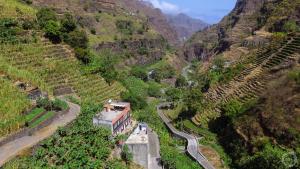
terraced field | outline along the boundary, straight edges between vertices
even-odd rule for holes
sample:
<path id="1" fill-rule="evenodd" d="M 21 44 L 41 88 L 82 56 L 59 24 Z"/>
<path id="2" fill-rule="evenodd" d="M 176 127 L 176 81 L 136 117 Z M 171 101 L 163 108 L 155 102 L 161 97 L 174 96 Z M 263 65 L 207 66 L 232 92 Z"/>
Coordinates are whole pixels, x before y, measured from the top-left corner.
<path id="1" fill-rule="evenodd" d="M 258 97 L 260 93 L 262 93 L 268 81 L 272 79 L 272 75 L 271 71 L 283 65 L 293 62 L 296 53 L 300 53 L 300 35 L 296 35 L 298 36 L 291 37 L 278 45 L 272 44 L 268 47 L 259 50 L 254 57 L 250 57 L 245 61 L 248 66 L 237 76 L 233 80 L 226 84 L 218 86 L 212 89 L 210 89 L 208 93 L 206 93 L 205 97 L 208 102 L 212 103 L 212 106 L 204 112 L 198 114 L 192 119 L 194 123 L 198 125 L 202 125 L 206 126 L 210 119 L 214 119 L 220 116 L 220 112 L 219 108 L 222 103 L 227 103 L 232 100 L 236 100 L 242 103 L 245 103 Z"/>
<path id="2" fill-rule="evenodd" d="M 92 101 L 101 102 L 111 98 L 118 98 L 120 93 L 124 89 L 118 82 L 110 86 L 98 75 L 88 75 L 84 74 L 80 71 L 81 65 L 74 56 L 73 51 L 66 45 L 58 45 L 52 44 L 46 40 L 43 39 L 35 43 L 29 44 L 9 45 L 11 44 L 1 45 L 1 51 L 3 51 L 0 56 L 6 60 L 8 64 L 19 69 L 28 71 L 38 75 L 43 79 L 54 95 L 68 94 L 74 92 L 84 100 L 88 100 Z"/>
<path id="3" fill-rule="evenodd" d="M 19 90 L 8 80 L 1 77 L 0 78 L 0 138 L 6 135 L 19 129 L 23 125 L 25 121 L 23 117 L 22 116 L 22 112 L 30 107 L 30 103 L 28 99 L 27 100 L 26 95 Z"/>

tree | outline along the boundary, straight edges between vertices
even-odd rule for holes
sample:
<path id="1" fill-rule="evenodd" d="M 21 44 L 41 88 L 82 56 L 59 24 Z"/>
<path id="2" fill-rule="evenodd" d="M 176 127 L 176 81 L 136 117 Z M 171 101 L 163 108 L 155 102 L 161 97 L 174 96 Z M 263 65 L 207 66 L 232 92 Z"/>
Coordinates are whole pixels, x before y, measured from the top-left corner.
<path id="1" fill-rule="evenodd" d="M 67 33 L 71 32 L 75 30 L 77 26 L 76 25 L 76 21 L 72 15 L 68 13 L 66 14 L 65 14 L 63 19 L 61 21 L 62 28 L 62 32 L 66 32 Z"/>
<path id="2" fill-rule="evenodd" d="M 51 40 L 53 42 L 60 42 L 61 40 L 60 34 L 61 36 L 60 28 L 60 24 L 58 22 L 51 20 L 47 22 L 44 28 L 45 34 L 45 36 Z"/>
<path id="3" fill-rule="evenodd" d="M 89 50 L 81 48 L 75 48 L 75 57 L 79 60 L 85 64 L 86 64 L 90 63 L 91 59 L 90 57 Z"/>
<path id="4" fill-rule="evenodd" d="M 185 112 L 183 112 L 185 117 L 186 116 L 191 117 L 195 115 L 198 111 L 202 110 L 203 104 L 203 94 L 200 89 L 196 88 L 191 88 L 187 93 L 184 99 L 184 101 L 186 108 Z"/>
<path id="5" fill-rule="evenodd" d="M 174 87 L 167 89 L 165 93 L 167 97 L 167 100 L 170 101 L 177 101 L 181 99 L 183 95 L 182 94 L 181 90 L 176 88 L 172 88 Z"/>
<path id="6" fill-rule="evenodd" d="M 128 147 L 125 143 L 125 145 L 124 145 L 121 153 L 121 157 L 128 165 L 131 161 L 132 163 L 133 157 L 132 152 L 131 154 Z"/>
<path id="7" fill-rule="evenodd" d="M 37 18 L 38 22 L 42 29 L 43 28 L 44 28 L 49 21 L 57 21 L 57 18 L 55 13 L 53 9 L 47 8 L 41 8 L 37 13 Z"/>
<path id="8" fill-rule="evenodd" d="M 176 79 L 175 86 L 179 88 L 184 87 L 187 85 L 187 81 L 186 81 L 185 77 L 184 77 L 181 75 Z"/>
<path id="9" fill-rule="evenodd" d="M 88 46 L 88 38 L 86 32 L 82 30 L 75 30 L 73 31 L 68 34 L 64 36 L 64 41 L 68 44 L 74 48 L 81 48 L 86 49 Z"/>
<path id="10" fill-rule="evenodd" d="M 296 22 L 297 21 L 292 20 L 293 21 L 287 21 L 283 26 L 283 31 L 288 33 L 289 32 L 296 32 L 300 29 L 299 28 Z"/>
<path id="11" fill-rule="evenodd" d="M 123 92 L 121 95 L 121 98 L 125 101 L 126 101 L 130 102 L 132 107 L 134 110 L 141 109 L 145 108 L 147 106 L 146 97 L 143 95 L 141 95 L 136 92 L 130 90 L 130 91 Z"/>
<path id="12" fill-rule="evenodd" d="M 149 96 L 158 98 L 159 97 L 163 94 L 161 94 L 161 89 L 160 85 L 155 82 L 152 81 L 148 83 L 149 87 L 148 88 L 148 94 Z"/>
<path id="13" fill-rule="evenodd" d="M 143 81 L 147 81 L 148 80 L 148 76 L 147 71 L 143 68 L 139 66 L 135 66 L 131 69 L 131 73 L 130 71 L 131 75 L 132 75 L 143 80 Z"/>

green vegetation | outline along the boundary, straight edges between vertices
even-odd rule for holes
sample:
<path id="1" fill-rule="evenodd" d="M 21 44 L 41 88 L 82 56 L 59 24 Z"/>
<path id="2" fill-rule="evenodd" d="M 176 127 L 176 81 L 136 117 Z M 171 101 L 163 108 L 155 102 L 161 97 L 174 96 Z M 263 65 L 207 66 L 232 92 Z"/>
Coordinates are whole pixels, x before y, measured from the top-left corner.
<path id="1" fill-rule="evenodd" d="M 204 74 L 201 74 L 196 77 L 200 85 L 203 89 L 202 90 L 204 91 L 211 87 L 215 86 L 219 84 L 227 83 L 231 80 L 236 76 L 241 73 L 241 72 L 245 67 L 245 65 L 241 63 L 229 66 L 225 66 L 226 61 L 221 57 L 219 56 L 220 57 L 216 57 L 213 62 L 213 66 L 210 70 L 210 71 Z"/>
<path id="2" fill-rule="evenodd" d="M 30 104 L 30 103 L 25 94 L 21 92 L 10 82 L 1 78 L 0 79 L 0 87 L 1 85 L 0 92 L 0 137 L 6 136 L 6 135 L 19 129 L 25 124 L 25 119 L 22 115 L 21 113 L 29 108 Z"/>
<path id="3" fill-rule="evenodd" d="M 46 120 L 51 118 L 55 116 L 56 113 L 52 111 L 50 111 L 46 113 L 45 114 L 36 120 L 32 123 L 30 123 L 29 127 L 32 128 L 36 127 Z"/>
<path id="4" fill-rule="evenodd" d="M 130 152 L 128 146 L 125 144 L 123 147 L 121 154 L 121 157 L 128 165 L 131 161 L 132 163 L 133 157 L 133 156 Z"/>
<path id="5" fill-rule="evenodd" d="M 289 79 L 291 79 L 295 81 L 299 86 L 300 84 L 300 69 L 295 69 L 297 70 L 290 71 L 288 75 Z"/>
<path id="6" fill-rule="evenodd" d="M 40 114 L 44 112 L 46 110 L 43 108 L 35 108 L 25 116 L 26 122 L 28 123 L 32 121 L 34 119 Z"/>
<path id="7" fill-rule="evenodd" d="M 198 135 L 203 136 L 199 143 L 210 147 L 214 149 L 220 156 L 224 163 L 224 166 L 229 166 L 230 163 L 231 165 L 232 160 L 229 155 L 225 152 L 224 148 L 219 143 L 217 134 L 213 133 L 207 129 L 196 126 L 189 120 L 184 120 L 183 123 L 184 129 L 190 132 L 194 133 Z"/>
<path id="8" fill-rule="evenodd" d="M 123 100 L 130 102 L 133 109 L 141 109 L 147 106 L 147 101 L 146 103 L 147 97 L 147 91 L 148 85 L 140 79 L 138 79 L 134 77 L 128 77 L 123 83 L 125 87 L 126 87 L 128 91 L 122 93 L 122 96 L 121 96 Z"/>
<path id="9" fill-rule="evenodd" d="M 6 165 L 8 168 L 13 165 L 14 166 L 18 166 L 18 168 L 105 168 L 109 164 L 113 166 L 117 165 L 118 161 L 109 161 L 108 159 L 111 151 L 113 147 L 113 143 L 110 138 L 110 132 L 103 128 L 96 127 L 89 121 L 94 115 L 98 111 L 103 107 L 100 105 L 82 105 L 83 110 L 81 115 L 68 127 L 63 129 L 59 129 L 52 137 L 42 142 L 40 147 L 37 148 L 36 151 L 32 157 L 22 157 L 15 160 L 11 163 Z"/>
<path id="10" fill-rule="evenodd" d="M 132 35 L 134 30 L 133 23 L 132 21 L 124 20 L 117 20 L 116 25 L 116 26 L 119 30 L 120 31 L 124 34 L 128 35 Z"/>
<path id="11" fill-rule="evenodd" d="M 42 108 L 43 108 L 48 111 L 54 111 L 52 110 L 56 111 L 67 110 L 68 107 L 67 103 L 58 99 L 52 100 L 54 101 L 47 99 L 49 98 L 42 98 L 38 100 L 37 101 L 37 107 Z"/>
<path id="12" fill-rule="evenodd" d="M 179 152 L 180 151 L 176 148 L 178 142 L 170 136 L 170 135 L 167 129 L 163 123 L 160 119 L 156 111 L 156 106 L 158 102 L 154 101 L 155 102 L 152 102 L 141 110 L 135 110 L 133 113 L 134 119 L 135 117 L 138 121 L 145 122 L 159 135 L 161 150 L 160 149 L 161 155 L 161 159 L 163 163 L 166 168 L 175 168 L 194 169 L 201 168 L 198 163 L 197 163 L 191 159 L 186 155 Z"/>
<path id="13" fill-rule="evenodd" d="M 135 66 L 133 67 L 132 68 L 130 73 L 132 76 L 136 76 L 134 77 L 139 78 L 143 80 L 143 81 L 147 81 L 148 79 L 148 73 L 146 69 L 144 67 L 140 66 Z"/>

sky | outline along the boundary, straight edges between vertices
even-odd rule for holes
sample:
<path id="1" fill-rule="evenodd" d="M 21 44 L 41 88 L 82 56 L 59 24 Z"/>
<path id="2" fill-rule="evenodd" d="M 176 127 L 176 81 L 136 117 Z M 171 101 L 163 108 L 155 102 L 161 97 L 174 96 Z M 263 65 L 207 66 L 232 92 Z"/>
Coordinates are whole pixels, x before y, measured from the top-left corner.
<path id="1" fill-rule="evenodd" d="M 154 7 L 161 9 L 164 13 L 173 14 L 183 13 L 187 14 L 192 17 L 200 19 L 208 23 L 212 24 L 217 23 L 234 8 L 236 1 L 237 0 L 144 0 L 152 3 Z"/>

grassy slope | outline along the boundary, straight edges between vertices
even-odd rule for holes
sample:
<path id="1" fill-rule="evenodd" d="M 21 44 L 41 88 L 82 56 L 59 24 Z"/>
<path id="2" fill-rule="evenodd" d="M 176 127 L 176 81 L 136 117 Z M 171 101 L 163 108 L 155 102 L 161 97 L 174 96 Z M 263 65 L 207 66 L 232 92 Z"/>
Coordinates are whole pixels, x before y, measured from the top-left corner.
<path id="1" fill-rule="evenodd" d="M 22 119 L 18 120 L 22 111 L 30 105 L 23 95 L 19 94 L 13 96 L 12 92 L 18 93 L 17 89 L 13 90 L 9 87 L 13 81 L 20 80 L 31 84 L 38 87 L 52 95 L 54 88 L 64 86 L 68 86 L 73 88 L 77 95 L 79 95 L 83 101 L 102 102 L 110 98 L 118 98 L 120 91 L 124 90 L 122 86 L 118 83 L 115 83 L 110 87 L 102 78 L 97 75 L 86 75 L 81 72 L 82 65 L 73 56 L 72 52 L 67 46 L 50 44 L 49 42 L 43 41 L 38 32 L 36 35 L 37 41 L 24 44 L 13 45 L 9 44 L 1 44 L 0 63 L 0 74 L 8 75 L 12 79 L 11 82 L 5 82 L 6 87 L 0 89 L 7 93 L 2 93 L 1 102 L 3 107 L 5 107 L 5 111 L 1 108 L 1 112 L 8 112 L 9 116 L 1 116 L 1 128 L 7 128 L 0 135 L 1 136 L 19 128 L 23 123 Z M 0 18 L 16 18 L 14 19 L 26 18 L 35 19 L 36 10 L 35 9 L 15 0 L 0 0 Z M 53 54 L 53 57 L 48 57 Z M 5 89 L 11 89 L 6 91 Z"/>
<path id="2" fill-rule="evenodd" d="M 24 123 L 25 118 L 22 118 L 21 113 L 23 111 L 30 106 L 29 100 L 27 99 L 25 94 L 21 93 L 17 88 L 12 85 L 12 83 L 6 80 L 2 79 L 0 79 L 0 87 L 1 85 L 0 92 L 0 137 L 7 135 L 9 133 L 19 129 Z"/>

